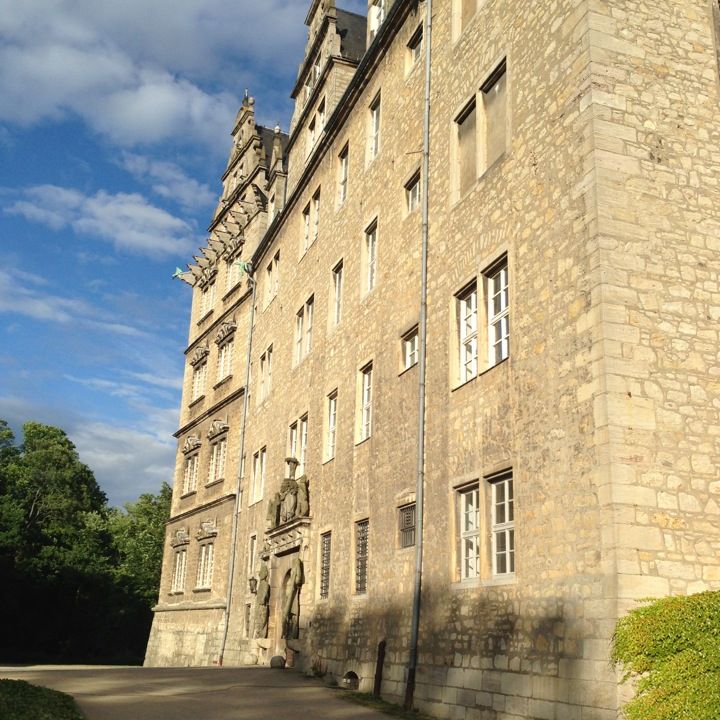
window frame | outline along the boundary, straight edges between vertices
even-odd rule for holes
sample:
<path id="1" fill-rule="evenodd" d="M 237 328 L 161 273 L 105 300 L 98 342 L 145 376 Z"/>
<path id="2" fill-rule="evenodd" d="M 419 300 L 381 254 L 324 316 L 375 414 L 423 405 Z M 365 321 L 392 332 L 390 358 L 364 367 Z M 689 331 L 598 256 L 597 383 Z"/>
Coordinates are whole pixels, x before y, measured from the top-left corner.
<path id="1" fill-rule="evenodd" d="M 480 481 L 476 480 L 456 489 L 457 525 L 457 553 L 460 583 L 480 579 L 482 575 L 482 510 L 480 488 Z M 474 516 L 474 521 L 468 522 L 471 512 Z"/>
<path id="2" fill-rule="evenodd" d="M 332 326 L 338 326 L 342 319 L 343 291 L 343 286 L 344 276 L 343 278 L 344 265 L 343 258 L 332 268 L 333 282 L 332 321 Z"/>
<path id="3" fill-rule="evenodd" d="M 422 185 L 421 184 L 421 172 L 418 168 L 404 185 L 405 197 L 405 210 L 407 216 L 420 209 Z"/>
<path id="4" fill-rule="evenodd" d="M 416 543 L 417 515 L 417 506 L 415 501 L 403 504 L 397 508 L 398 527 L 398 549 L 404 549 L 414 547 Z"/>
<path id="5" fill-rule="evenodd" d="M 225 479 L 224 476 L 226 468 L 227 456 L 227 446 L 228 440 L 227 433 L 221 437 L 214 439 L 210 446 L 210 458 L 208 468 L 208 475 L 206 485 L 210 485 L 221 482 Z"/>
<path id="6" fill-rule="evenodd" d="M 329 598 L 330 592 L 330 584 L 332 575 L 331 571 L 332 567 L 332 532 L 328 531 L 321 534 L 319 551 L 320 553 L 320 566 L 318 574 L 319 582 L 318 581 L 320 599 L 325 600 Z"/>
<path id="7" fill-rule="evenodd" d="M 348 195 L 349 173 L 349 143 L 346 143 L 345 145 L 338 155 L 338 161 L 339 165 L 338 172 L 338 207 L 342 207 L 347 199 Z"/>
<path id="8" fill-rule="evenodd" d="M 358 596 L 367 595 L 368 589 L 369 547 L 369 518 L 365 518 L 355 522 L 354 527 L 355 530 L 354 535 L 354 594 Z"/>
<path id="9" fill-rule="evenodd" d="M 373 362 L 371 361 L 361 368 L 359 372 L 360 376 L 359 390 L 360 390 L 359 422 L 358 441 L 363 442 L 372 436 L 373 424 Z"/>
<path id="10" fill-rule="evenodd" d="M 367 227 L 364 234 L 364 277 L 364 295 L 370 294 L 377 284 L 377 251 L 378 229 L 378 220 L 376 217 Z"/>
<path id="11" fill-rule="evenodd" d="M 234 338 L 230 336 L 230 338 L 218 346 L 217 369 L 217 383 L 227 379 L 232 376 L 232 369 L 234 350 Z"/>
<path id="12" fill-rule="evenodd" d="M 191 391 L 191 404 L 205 396 L 207 388 L 207 381 L 208 367 L 207 358 L 193 367 L 193 371 Z"/>
<path id="13" fill-rule="evenodd" d="M 378 92 L 369 106 L 369 120 L 368 143 L 368 161 L 372 163 L 379 154 L 381 147 L 381 119 L 382 115 L 381 108 L 381 93 Z"/>
<path id="14" fill-rule="evenodd" d="M 514 487 L 512 470 L 484 478 L 490 487 L 490 509 L 491 565 L 493 578 L 507 578 L 515 575 L 515 536 Z M 498 518 L 498 507 L 502 507 L 503 512 L 502 519 Z M 502 501 L 498 501 L 499 488 L 503 489 Z M 499 559 L 502 559 L 504 569 L 500 570 Z M 499 543 L 501 537 L 503 542 Z"/>
<path id="15" fill-rule="evenodd" d="M 173 594 L 180 594 L 184 593 L 187 573 L 187 547 L 183 547 L 175 550 L 173 561 L 173 570 L 171 582 L 171 588 L 170 592 Z"/>
<path id="16" fill-rule="evenodd" d="M 510 346 L 510 279 L 507 255 L 503 255 L 482 273 L 486 290 L 487 364 L 488 369 L 497 365 L 509 358 Z M 495 309 L 495 299 L 499 297 L 499 310 Z"/>
<path id="17" fill-rule="evenodd" d="M 401 336 L 402 350 L 402 372 L 408 370 L 418 364 L 419 360 L 419 326 L 416 325 Z"/>
<path id="18" fill-rule="evenodd" d="M 267 447 L 263 446 L 253 454 L 253 464 L 251 482 L 251 490 L 248 500 L 248 505 L 253 505 L 263 499 L 266 474 L 267 454 Z"/>
<path id="19" fill-rule="evenodd" d="M 199 457 L 200 455 L 199 450 L 185 456 L 185 461 L 183 469 L 183 481 L 181 498 L 197 491 L 198 480 L 199 476 Z"/>
<path id="20" fill-rule="evenodd" d="M 212 584 L 214 565 L 214 541 L 200 543 L 199 550 L 196 583 L 195 590 L 212 590 Z"/>
<path id="21" fill-rule="evenodd" d="M 479 325 L 478 302 L 478 286 L 477 279 L 474 279 L 455 295 L 456 307 L 456 321 L 458 345 L 457 381 L 462 385 L 478 376 L 479 368 Z"/>
<path id="22" fill-rule="evenodd" d="M 327 395 L 326 414 L 326 422 L 325 457 L 326 461 L 332 460 L 335 456 L 336 452 L 337 432 L 337 412 L 338 392 L 337 387 Z"/>

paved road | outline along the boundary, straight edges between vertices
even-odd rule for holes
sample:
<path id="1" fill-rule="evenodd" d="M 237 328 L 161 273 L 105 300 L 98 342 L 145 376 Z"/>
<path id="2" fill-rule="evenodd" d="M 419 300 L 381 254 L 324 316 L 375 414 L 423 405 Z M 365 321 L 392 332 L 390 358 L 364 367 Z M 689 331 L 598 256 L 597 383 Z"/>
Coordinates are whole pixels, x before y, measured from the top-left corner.
<path id="1" fill-rule="evenodd" d="M 353 703 L 341 697 L 342 691 L 330 689 L 291 670 L 273 670 L 261 667 L 233 668 L 139 668 L 49 667 L 33 666 L 24 668 L 14 667 L 0 667 L 0 678 L 21 679 L 65 692 L 73 696 L 88 720 L 257 720 L 378 720 L 389 716 Z"/>

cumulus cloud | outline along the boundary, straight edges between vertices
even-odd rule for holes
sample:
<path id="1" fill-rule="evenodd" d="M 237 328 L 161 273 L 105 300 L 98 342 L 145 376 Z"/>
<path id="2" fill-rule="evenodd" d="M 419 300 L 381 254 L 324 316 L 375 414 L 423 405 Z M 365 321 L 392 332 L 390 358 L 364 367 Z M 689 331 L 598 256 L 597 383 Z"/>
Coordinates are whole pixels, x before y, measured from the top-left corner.
<path id="1" fill-rule="evenodd" d="M 88 196 L 76 190 L 49 185 L 39 185 L 24 190 L 22 199 L 16 200 L 6 207 L 6 212 L 24 217 L 29 220 L 47 225 L 56 230 L 69 226 L 77 233 L 99 238 L 111 242 L 117 249 L 150 256 L 157 257 L 187 253 L 196 243 L 193 239 L 193 230 L 187 222 L 150 203 L 138 193 L 109 193 L 103 190 Z"/>
<path id="2" fill-rule="evenodd" d="M 187 210 L 212 206 L 216 199 L 215 194 L 208 186 L 190 177 L 175 163 L 153 159 L 146 156 L 125 152 L 122 156 L 121 161 L 122 167 L 132 174 L 139 181 L 149 184 L 153 192 L 162 197 L 175 202 Z"/>

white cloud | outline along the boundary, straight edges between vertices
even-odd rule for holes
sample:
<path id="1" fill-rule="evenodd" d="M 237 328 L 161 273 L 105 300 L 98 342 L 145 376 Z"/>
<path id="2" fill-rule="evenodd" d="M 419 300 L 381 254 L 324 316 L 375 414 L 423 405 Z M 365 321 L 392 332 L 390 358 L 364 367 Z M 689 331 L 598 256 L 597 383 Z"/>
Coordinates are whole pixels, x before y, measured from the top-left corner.
<path id="1" fill-rule="evenodd" d="M 111 242 L 117 249 L 155 257 L 188 253 L 196 243 L 192 236 L 194 231 L 187 222 L 158 207 L 151 205 L 137 193 L 118 193 L 112 194 L 102 190 L 89 197 L 75 190 L 49 185 L 41 185 L 23 190 L 23 199 L 17 200 L 6 207 L 6 212 L 22 216 L 29 220 L 47 225 L 56 230 L 70 225 L 77 233 L 93 236 Z"/>
<path id="2" fill-rule="evenodd" d="M 150 184 L 152 191 L 160 196 L 176 202 L 187 209 L 211 207 L 216 199 L 215 193 L 207 186 L 188 176 L 179 166 L 174 163 L 152 159 L 146 156 L 126 152 L 122 154 L 121 165 L 136 178 L 141 181 Z"/>

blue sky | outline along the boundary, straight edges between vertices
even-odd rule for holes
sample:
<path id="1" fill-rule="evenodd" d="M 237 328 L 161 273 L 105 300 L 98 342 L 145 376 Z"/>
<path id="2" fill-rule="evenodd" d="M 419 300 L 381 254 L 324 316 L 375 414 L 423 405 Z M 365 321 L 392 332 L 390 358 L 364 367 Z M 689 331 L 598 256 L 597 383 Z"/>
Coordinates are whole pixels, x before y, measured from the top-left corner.
<path id="1" fill-rule="evenodd" d="M 230 145 L 230 130 L 245 88 L 255 96 L 259 122 L 287 128 L 291 112 L 289 95 L 306 42 L 306 0 L 0 0 L 0 249 L 0 415 L 19 433 L 23 421 L 32 420 L 58 425 L 68 433 L 114 505 L 126 502 L 172 478 L 184 350 L 191 288 L 170 277 L 203 244 Z M 362 12 L 363 0 L 347 0 L 339 6 Z"/>

